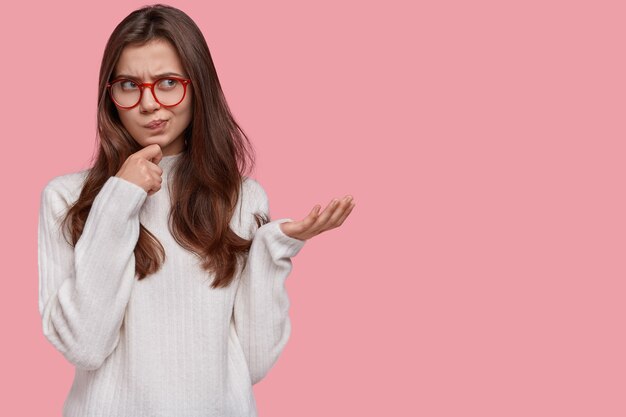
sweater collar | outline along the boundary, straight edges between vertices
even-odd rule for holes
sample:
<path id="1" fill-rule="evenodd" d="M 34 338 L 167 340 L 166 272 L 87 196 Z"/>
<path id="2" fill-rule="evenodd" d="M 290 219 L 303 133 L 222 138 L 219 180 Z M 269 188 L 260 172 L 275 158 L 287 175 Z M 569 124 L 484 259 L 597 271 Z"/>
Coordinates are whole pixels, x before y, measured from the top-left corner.
<path id="1" fill-rule="evenodd" d="M 173 155 L 162 156 L 162 157 L 158 165 L 165 171 L 170 171 L 175 164 L 177 160 L 179 160 L 185 152 L 186 151 L 183 151 Z"/>

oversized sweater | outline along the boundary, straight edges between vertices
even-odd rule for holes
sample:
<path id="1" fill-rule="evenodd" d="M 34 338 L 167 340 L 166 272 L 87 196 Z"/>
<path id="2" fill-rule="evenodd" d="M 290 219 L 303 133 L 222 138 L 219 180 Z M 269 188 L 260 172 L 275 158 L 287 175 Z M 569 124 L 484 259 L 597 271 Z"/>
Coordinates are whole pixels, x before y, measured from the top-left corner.
<path id="1" fill-rule="evenodd" d="M 256 211 L 269 215 L 268 197 L 261 185 L 250 177 L 244 177 L 238 202 L 229 226 L 239 235 L 253 240 L 250 250 L 229 288 L 210 289 L 213 274 L 200 268 L 200 259 L 175 241 L 168 228 L 168 216 L 171 205 L 168 184 L 179 154 L 163 157 L 159 164 L 163 171 L 161 190 L 149 196 L 142 187 L 114 175 L 106 181 L 93 202 L 81 236 L 73 248 L 65 239 L 59 223 L 70 206 L 78 197 L 88 170 L 56 176 L 42 190 L 38 232 L 39 308 L 45 337 L 75 368 L 74 380 L 64 404 L 62 415 L 68 417 L 250 417 L 258 416 L 252 386 L 263 378 L 277 361 L 290 336 L 289 300 L 284 283 L 292 268 L 291 257 L 296 255 L 306 242 L 286 235 L 278 225 L 290 218 L 277 219 L 258 227 L 253 216 Z M 140 223 L 156 236 L 165 249 L 165 262 L 158 271 L 141 280 L 136 278 L 134 251 L 140 233 Z"/>

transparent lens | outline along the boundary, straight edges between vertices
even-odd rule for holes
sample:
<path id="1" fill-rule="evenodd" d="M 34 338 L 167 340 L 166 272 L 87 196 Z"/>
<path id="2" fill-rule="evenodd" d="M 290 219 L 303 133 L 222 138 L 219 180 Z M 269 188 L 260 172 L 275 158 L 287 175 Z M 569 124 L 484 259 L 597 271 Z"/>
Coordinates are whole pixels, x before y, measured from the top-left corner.
<path id="1" fill-rule="evenodd" d="M 178 104 L 182 99 L 185 91 L 184 86 L 180 81 L 170 78 L 165 78 L 155 81 L 154 91 L 156 95 L 156 99 L 162 104 L 168 106 Z M 140 99 L 141 90 L 137 83 L 131 80 L 119 80 L 112 84 L 111 91 L 113 98 L 118 105 L 125 107 L 131 107 L 138 103 Z M 151 93 L 150 88 L 146 87 L 144 93 Z"/>

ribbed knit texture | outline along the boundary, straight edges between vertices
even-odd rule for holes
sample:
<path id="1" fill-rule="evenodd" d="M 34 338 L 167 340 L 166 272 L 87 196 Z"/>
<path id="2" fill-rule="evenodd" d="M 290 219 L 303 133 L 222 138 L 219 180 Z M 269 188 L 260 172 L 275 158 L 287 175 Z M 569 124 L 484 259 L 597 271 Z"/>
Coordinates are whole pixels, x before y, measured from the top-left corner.
<path id="1" fill-rule="evenodd" d="M 305 241 L 289 237 L 280 230 L 279 224 L 293 219 L 285 218 L 272 221 L 257 229 L 252 212 L 269 213 L 268 199 L 262 185 L 250 178 L 245 177 L 237 209 L 229 224 L 238 235 L 254 239 L 245 265 L 228 288 L 210 289 L 213 274 L 202 270 L 198 256 L 179 246 L 167 228 L 170 205 L 168 183 L 174 164 L 181 154 L 164 157 L 158 165 L 164 170 L 162 188 L 150 197 L 140 186 L 118 177 L 109 177 L 94 201 L 82 234 L 74 248 L 62 236 L 59 221 L 79 195 L 87 170 L 53 178 L 42 191 L 38 230 L 39 306 L 44 336 L 75 368 L 74 381 L 64 404 L 62 415 L 68 417 L 253 417 L 258 414 L 251 386 L 263 378 L 277 361 L 290 336 L 289 300 L 284 283 L 292 268 L 291 258 L 299 252 Z M 157 237 L 165 249 L 166 258 L 161 270 L 140 281 L 135 276 L 134 248 L 139 237 L 140 223 Z"/>

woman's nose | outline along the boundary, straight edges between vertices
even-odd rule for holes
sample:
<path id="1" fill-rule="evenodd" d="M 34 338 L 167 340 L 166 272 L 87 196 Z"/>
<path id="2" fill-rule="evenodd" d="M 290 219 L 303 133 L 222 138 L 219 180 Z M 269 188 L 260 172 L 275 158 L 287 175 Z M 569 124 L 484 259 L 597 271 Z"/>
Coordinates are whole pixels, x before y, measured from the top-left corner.
<path id="1" fill-rule="evenodd" d="M 148 87 L 144 88 L 140 102 L 140 106 L 143 110 L 150 111 L 159 108 L 160 106 L 153 94 L 151 89 Z"/>

